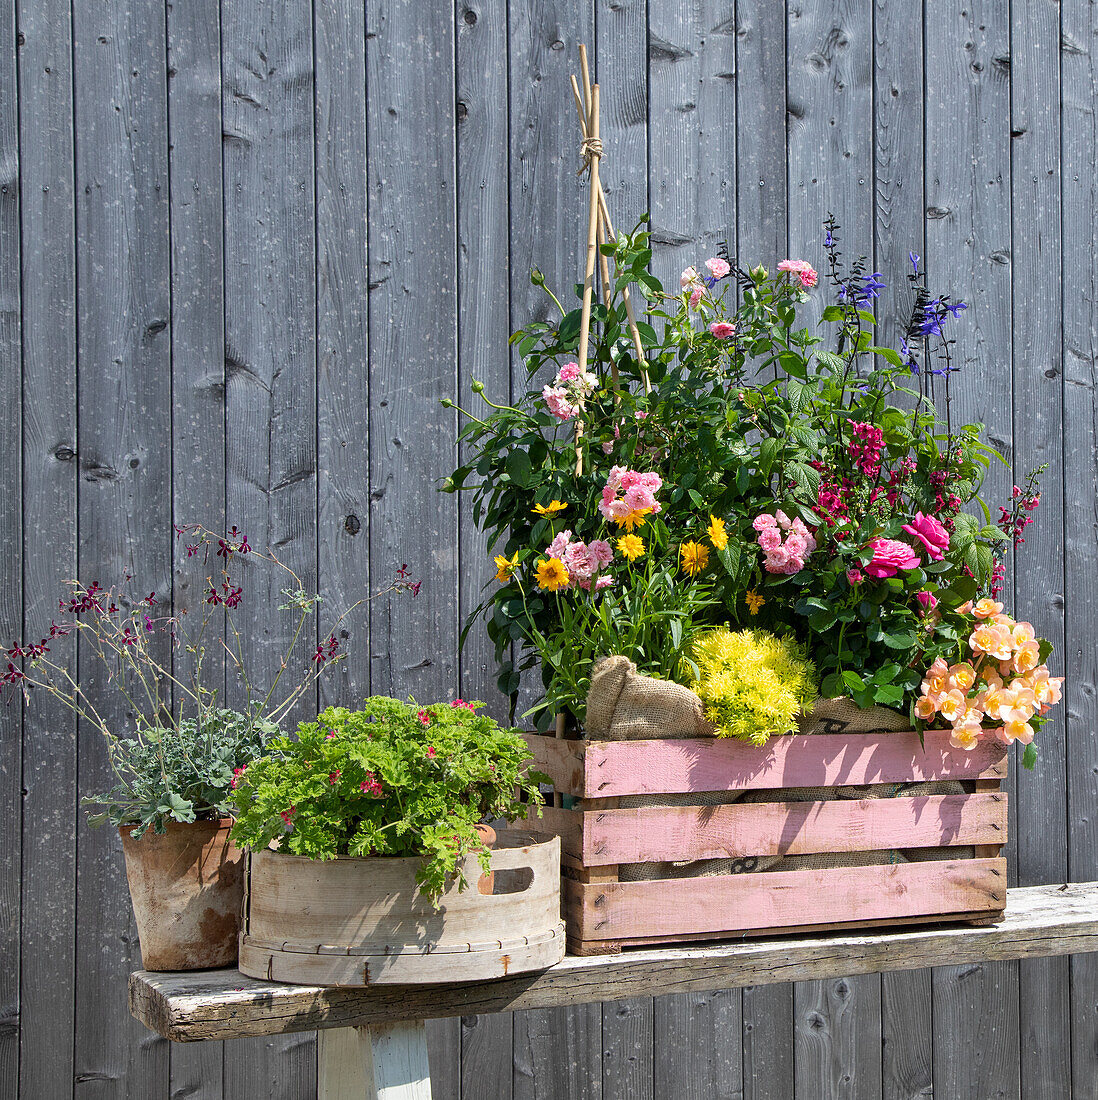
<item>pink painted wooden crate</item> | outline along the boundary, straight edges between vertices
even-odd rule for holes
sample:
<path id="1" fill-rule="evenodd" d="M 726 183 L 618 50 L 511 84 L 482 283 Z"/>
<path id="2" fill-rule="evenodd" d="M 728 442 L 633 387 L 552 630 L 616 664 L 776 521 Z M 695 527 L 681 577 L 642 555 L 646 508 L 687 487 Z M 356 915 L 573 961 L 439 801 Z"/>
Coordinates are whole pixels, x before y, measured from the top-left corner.
<path id="1" fill-rule="evenodd" d="M 915 732 L 801 735 L 776 738 L 763 748 L 723 739 L 596 742 L 527 735 L 538 768 L 550 776 L 556 792 L 576 799 L 574 808 L 545 807 L 539 828 L 562 837 L 564 907 L 570 950 L 580 954 L 611 953 L 629 945 L 773 934 L 797 930 L 958 920 L 986 923 L 1001 918 L 1006 896 L 1006 864 L 999 852 L 1006 839 L 1005 746 L 987 738 L 971 752 L 950 748 L 948 732 L 928 731 L 923 745 Z M 879 865 L 620 882 L 619 865 L 646 862 L 861 852 L 903 848 L 950 848 L 958 856 Z M 716 806 L 621 807 L 621 798 L 706 792 L 915 783 L 962 779 L 971 793 L 886 798 L 738 803 Z"/>

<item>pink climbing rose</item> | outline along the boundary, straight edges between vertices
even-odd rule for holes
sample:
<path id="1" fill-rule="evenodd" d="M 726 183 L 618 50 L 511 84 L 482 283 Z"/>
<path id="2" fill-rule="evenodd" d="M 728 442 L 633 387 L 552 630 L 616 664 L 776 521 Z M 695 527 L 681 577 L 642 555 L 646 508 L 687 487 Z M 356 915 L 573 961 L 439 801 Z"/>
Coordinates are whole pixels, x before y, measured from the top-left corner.
<path id="1" fill-rule="evenodd" d="M 814 287 L 818 279 L 818 272 L 806 261 L 786 259 L 780 262 L 777 266 L 778 270 L 796 274 L 799 278 L 803 287 L 807 289 Z"/>
<path id="2" fill-rule="evenodd" d="M 944 526 L 934 517 L 925 515 L 921 512 L 917 512 L 911 523 L 903 525 L 902 530 L 923 545 L 930 560 L 939 561 L 943 559 L 945 551 L 949 548 L 950 540 L 949 535 Z"/>
<path id="3" fill-rule="evenodd" d="M 865 573 L 876 579 L 884 579 L 894 576 L 900 569 L 907 570 L 917 568 L 921 563 L 920 559 L 907 544 L 896 540 L 878 537 L 871 540 L 868 547 L 873 551 L 873 558 L 865 568 Z"/>

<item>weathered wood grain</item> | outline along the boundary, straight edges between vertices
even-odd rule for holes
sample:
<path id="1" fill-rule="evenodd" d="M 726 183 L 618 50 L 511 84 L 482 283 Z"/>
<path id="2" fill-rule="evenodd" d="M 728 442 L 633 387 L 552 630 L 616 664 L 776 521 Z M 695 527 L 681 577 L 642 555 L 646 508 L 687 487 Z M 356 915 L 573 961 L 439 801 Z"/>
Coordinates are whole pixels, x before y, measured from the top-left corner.
<path id="1" fill-rule="evenodd" d="M 312 12 L 306 5 L 229 0 L 221 5 L 225 285 L 224 296 L 228 520 L 247 533 L 253 545 L 271 549 L 300 577 L 306 590 L 316 591 L 317 428 L 313 53 Z M 235 1044 L 226 1050 L 225 1093 L 234 1100 L 310 1096 L 316 1084 L 315 1043 L 309 1035 L 260 1047 Z M 254 681 L 269 686 L 292 636 L 291 616 L 278 610 L 283 579 L 254 570 L 238 621 L 245 635 L 249 674 Z M 306 636 L 289 659 L 293 672 L 308 665 L 312 648 Z M 287 717 L 290 728 L 307 711 L 304 703 Z"/>
<path id="2" fill-rule="evenodd" d="M 76 360 L 72 47 L 70 5 L 64 2 L 20 4 L 17 9 L 20 36 L 19 96 L 22 244 L 22 473 L 24 621 L 29 629 L 46 626 L 54 616 L 61 581 L 76 574 Z M 76 799 L 76 725 L 70 710 L 40 695 L 23 716 L 23 758 L 51 761 L 49 769 L 23 769 L 22 814 L 34 824 L 36 842 L 24 845 L 22 860 L 20 1091 L 23 1096 L 65 1095 L 72 1089 L 74 1044 Z M 75 645 L 59 639 L 52 644 L 52 657 L 74 669 Z"/>
<path id="3" fill-rule="evenodd" d="M 736 27 L 736 151 L 737 191 L 736 198 L 738 258 L 741 264 L 748 267 L 761 263 L 771 268 L 786 256 L 788 216 L 787 187 L 786 46 L 786 7 L 763 0 L 739 0 L 735 7 Z M 754 1086 L 745 1072 L 744 1088 L 749 1097 Z"/>
<path id="4" fill-rule="evenodd" d="M 881 1029 L 880 983 L 873 975 L 858 980 L 848 977 L 810 983 L 797 987 L 795 998 L 795 1087 L 797 1096 L 873 1097 L 882 1095 L 881 1046 L 878 1040 Z"/>
<path id="5" fill-rule="evenodd" d="M 1006 797 L 993 792 L 983 794 L 819 802 L 734 804 L 715 807 L 660 807 L 585 812 L 580 855 L 587 866 L 638 862 L 818 852 L 845 852 L 944 845 L 1001 844 L 1006 836 Z M 549 825 L 548 813 L 540 825 Z M 578 812 L 556 811 L 560 815 Z"/>
<path id="6" fill-rule="evenodd" d="M 999 778 L 1005 774 L 1005 749 L 999 742 L 985 738 L 970 752 L 950 748 L 948 731 L 926 731 L 922 743 L 916 732 L 857 735 L 793 735 L 773 739 L 762 749 L 730 739 L 693 739 L 615 742 L 562 742 L 539 735 L 526 735 L 535 758 L 532 766 L 548 773 L 560 791 L 579 797 L 595 798 L 717 790 L 775 789 L 785 787 L 841 786 L 940 779 Z"/>
<path id="7" fill-rule="evenodd" d="M 21 323 L 20 173 L 15 9 L 13 1 L 0 8 L 0 404 L 11 412 L 0 420 L 0 451 L 12 463 L 0 484 L 0 645 L 23 636 L 23 546 L 22 478 Z M 9 810 L 0 824 L 0 1096 L 6 1100 L 17 1096 L 20 1072 L 20 984 L 22 873 L 22 815 L 16 811 L 22 801 L 22 709 L 18 699 L 8 705 L 0 745 L 0 794 Z"/>
<path id="8" fill-rule="evenodd" d="M 655 1021 L 654 1100 L 676 1100 L 681 1097 L 710 1097 L 721 1100 L 738 1100 L 743 1094 L 744 1065 L 737 1037 L 742 1032 L 741 997 L 734 988 L 669 995 L 655 998 Z"/>
<path id="9" fill-rule="evenodd" d="M 649 167 L 649 190 L 652 218 L 653 270 L 670 292 L 678 291 L 680 271 L 715 254 L 723 241 L 735 255 L 736 211 L 736 123 L 735 10 L 717 0 L 670 0 L 649 7 L 649 124 L 651 148 L 660 151 Z"/>
<path id="10" fill-rule="evenodd" d="M 1015 483 L 1021 485 L 1028 471 L 1045 462 L 1063 474 L 1062 293 L 1060 142 L 1060 6 L 1047 0 L 1024 0 L 1011 6 L 1010 104 L 1011 200 L 1015 218 L 1025 216 L 1025 232 L 1011 226 L 1012 314 L 1027 320 L 1012 333 L 1012 381 Z M 1069 960 L 1024 963 L 1019 969 L 1021 1094 L 1029 1100 L 1050 1100 L 1070 1094 L 1071 1061 Z M 1066 747 L 1061 713 L 1041 729 L 1037 769 L 1016 782 L 1018 883 L 1028 885 L 1067 876 L 1069 855 L 1062 839 L 1068 833 Z M 1040 507 L 1015 556 L 1014 604 L 1052 644 L 1060 666 L 1064 640 L 1064 476 L 1044 477 Z"/>
<path id="11" fill-rule="evenodd" d="M 806 979 L 830 980 L 848 974 L 928 967 L 951 961 L 966 965 L 1004 959 L 1086 953 L 1098 948 L 1098 883 L 1011 889 L 1003 922 L 985 927 L 937 926 L 687 947 L 660 947 L 591 958 L 570 957 L 543 973 L 488 983 L 389 990 L 356 990 L 294 986 L 245 979 L 233 970 L 170 976 L 141 971 L 130 977 L 130 1008 L 137 1018 L 155 1031 L 178 1042 L 246 1035 L 271 1035 L 314 1028 L 515 1009 L 592 1003 L 632 995 L 691 992 Z"/>
<path id="12" fill-rule="evenodd" d="M 493 402 L 511 403 L 511 376 L 507 345 L 510 329 L 509 160 L 507 94 L 508 17 L 506 0 L 482 0 L 456 4 L 456 92 L 458 351 L 456 400 L 465 408 L 480 401 L 470 391 L 473 380 L 482 381 Z M 513 1020 L 509 1014 L 463 1017 L 460 1034 L 460 1072 L 454 1082 L 464 1100 L 510 1100 L 513 1086 Z M 459 620 L 463 624 L 485 594 L 485 586 L 497 583 L 487 540 L 473 521 L 471 501 L 458 497 Z M 481 626 L 471 631 L 459 656 L 459 685 L 462 698 L 484 700 L 489 714 L 501 721 L 508 717 L 508 699 L 498 691 L 494 647 Z"/>
<path id="13" fill-rule="evenodd" d="M 1098 497 L 1098 392 L 1095 363 L 1098 358 L 1098 273 L 1088 261 L 1098 247 L 1098 183 L 1091 167 L 1098 157 L 1098 13 L 1093 6 L 1071 3 L 1062 6 L 1060 51 L 1062 108 L 1061 161 L 1062 271 L 1067 282 L 1062 299 L 1064 527 L 1063 537 L 1065 646 L 1057 671 L 1065 672 L 1065 718 L 1068 758 L 1067 796 L 1070 813 L 1068 864 L 1071 874 L 1081 875 L 1098 866 L 1098 747 L 1092 731 L 1098 727 L 1098 653 L 1093 642 L 1098 631 L 1093 560 L 1098 540 L 1098 520 L 1093 503 Z M 1073 1096 L 1084 1096 L 1093 1091 L 1098 1072 L 1098 959 L 1083 957 L 1073 961 L 1070 971 Z"/>
<path id="14" fill-rule="evenodd" d="M 964 4 L 943 0 L 927 0 L 926 23 L 938 28 L 936 49 L 927 52 L 927 133 L 950 136 L 927 144 L 927 268 L 935 292 L 946 291 L 969 304 L 955 328 L 954 362 L 960 371 L 946 378 L 934 378 L 934 400 L 944 410 L 948 398 L 953 425 L 981 421 L 987 425 L 989 440 L 1012 462 L 1010 377 L 1003 365 L 1011 360 L 1011 338 L 1010 97 L 1010 6 L 1001 0 Z M 979 967 L 950 968 L 934 975 L 933 1017 L 936 1034 L 950 1033 L 956 1042 L 934 1044 L 934 1092 L 949 1095 L 1018 1095 L 1020 1086 L 1017 1048 L 1018 978 L 1016 964 Z M 995 463 L 984 486 L 992 506 L 1010 492 L 1009 470 Z M 1008 852 L 1012 874 L 1015 869 L 1013 846 Z"/>
<path id="15" fill-rule="evenodd" d="M 215 0 L 199 0 L 195 3 L 167 5 L 169 179 L 171 248 L 172 450 L 172 514 L 175 525 L 201 522 L 214 529 L 225 528 L 225 390 L 223 300 L 223 212 L 221 166 L 221 104 L 219 7 Z M 222 1097 L 224 1045 L 210 1043 L 191 1048 L 171 1049 L 169 1091 L 202 1100 Z M 194 569 L 187 565 L 185 545 L 173 539 L 173 607 L 176 612 L 201 610 L 203 594 Z M 224 659 L 215 645 L 207 661 L 211 684 L 224 693 Z"/>
<path id="16" fill-rule="evenodd" d="M 314 5 L 316 248 L 317 520 L 319 589 L 327 612 L 317 623 L 318 642 L 327 637 L 333 617 L 370 594 L 372 582 L 369 549 L 369 399 L 367 317 L 367 199 L 364 5 L 345 0 L 328 0 Z M 344 658 L 319 684 L 320 705 L 354 706 L 370 692 L 369 605 L 361 605 L 343 622 L 338 639 Z"/>
<path id="17" fill-rule="evenodd" d="M 652 1100 L 654 1093 L 654 1074 L 657 1065 L 664 1063 L 663 1051 L 675 1050 L 669 1037 L 678 1020 L 674 1004 L 665 1006 L 660 1025 L 656 1023 L 659 999 L 654 1002 L 649 996 L 616 1000 L 602 1006 L 602 1100 Z M 732 1036 L 726 1035 L 725 1046 L 735 1046 Z M 678 998 L 664 998 L 670 1002 Z"/>

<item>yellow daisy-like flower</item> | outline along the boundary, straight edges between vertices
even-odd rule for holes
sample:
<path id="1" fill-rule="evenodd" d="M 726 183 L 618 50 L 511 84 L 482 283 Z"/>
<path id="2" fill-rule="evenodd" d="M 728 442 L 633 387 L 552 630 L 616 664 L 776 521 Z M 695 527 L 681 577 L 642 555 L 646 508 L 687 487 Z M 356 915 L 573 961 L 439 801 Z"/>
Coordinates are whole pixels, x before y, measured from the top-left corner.
<path id="1" fill-rule="evenodd" d="M 635 527 L 640 527 L 645 525 L 646 521 L 646 516 L 651 513 L 651 509 L 640 508 L 642 509 L 634 509 L 620 518 L 614 517 L 618 526 L 625 526 L 626 530 L 631 533 Z"/>
<path id="2" fill-rule="evenodd" d="M 745 601 L 752 615 L 756 615 L 765 603 L 765 599 L 753 589 L 745 593 Z"/>
<path id="3" fill-rule="evenodd" d="M 723 550 L 727 547 L 728 541 L 728 536 L 724 520 L 710 515 L 710 522 L 707 532 L 714 547 L 718 551 Z"/>
<path id="4" fill-rule="evenodd" d="M 494 562 L 497 568 L 496 580 L 501 583 L 505 583 L 509 582 L 518 563 L 518 551 L 513 557 L 509 559 L 505 556 L 499 555 L 494 556 Z"/>
<path id="5" fill-rule="evenodd" d="M 566 586 L 570 579 L 568 571 L 559 559 L 552 557 L 538 563 L 536 570 L 537 582 L 540 588 L 547 591 L 554 592 Z"/>
<path id="6" fill-rule="evenodd" d="M 566 509 L 569 505 L 554 498 L 548 505 L 536 504 L 532 510 L 533 512 L 542 516 L 553 516 Z"/>
<path id="7" fill-rule="evenodd" d="M 684 572 L 693 577 L 705 569 L 708 563 L 709 552 L 707 547 L 694 541 L 689 541 L 682 544 L 680 548 L 681 566 Z"/>
<path id="8" fill-rule="evenodd" d="M 646 553 L 645 546 L 643 540 L 637 535 L 630 533 L 619 538 L 617 542 L 617 548 L 631 563 Z"/>

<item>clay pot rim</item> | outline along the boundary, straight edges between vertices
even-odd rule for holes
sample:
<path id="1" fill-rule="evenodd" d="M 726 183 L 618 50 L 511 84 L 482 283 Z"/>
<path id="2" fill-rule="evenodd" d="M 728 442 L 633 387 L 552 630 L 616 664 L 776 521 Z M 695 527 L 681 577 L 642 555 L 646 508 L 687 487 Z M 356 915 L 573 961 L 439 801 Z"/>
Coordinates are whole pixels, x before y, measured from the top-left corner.
<path id="1" fill-rule="evenodd" d="M 222 816 L 218 818 L 198 818 L 193 822 L 180 822 L 173 820 L 168 821 L 166 827 L 169 831 L 180 829 L 215 826 L 214 833 L 224 828 L 231 828 L 235 823 L 235 818 L 228 816 Z M 134 823 L 124 823 L 118 826 L 119 833 L 124 833 L 128 836 L 142 823 L 136 822 Z M 167 834 L 157 834 L 151 824 L 141 839 L 146 835 L 162 836 Z"/>

